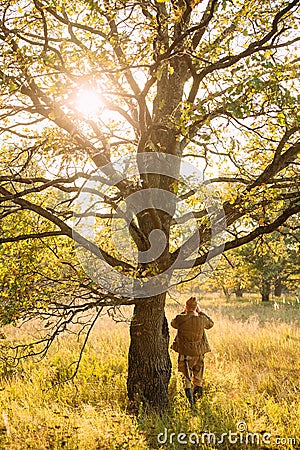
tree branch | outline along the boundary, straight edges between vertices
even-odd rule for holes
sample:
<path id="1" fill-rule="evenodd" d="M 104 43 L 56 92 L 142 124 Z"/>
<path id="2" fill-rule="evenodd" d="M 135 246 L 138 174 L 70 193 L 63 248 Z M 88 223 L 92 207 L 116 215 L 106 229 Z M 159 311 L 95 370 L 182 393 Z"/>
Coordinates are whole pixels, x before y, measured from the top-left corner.
<path id="1" fill-rule="evenodd" d="M 43 232 L 32 234 L 25 234 L 17 236 L 5 238 L 0 238 L 0 244 L 14 242 L 18 242 L 23 240 L 36 239 L 42 239 L 46 237 L 57 236 L 61 236 L 66 235 L 60 231 L 49 231 L 47 232 Z"/>
<path id="2" fill-rule="evenodd" d="M 256 229 L 244 236 L 236 239 L 232 241 L 227 242 L 223 245 L 217 246 L 211 251 L 206 253 L 195 260 L 194 266 L 198 266 L 203 264 L 207 262 L 220 254 L 224 251 L 227 251 L 239 247 L 252 241 L 256 238 L 263 235 L 271 233 L 286 222 L 289 218 L 296 214 L 300 213 L 300 204 L 297 204 L 287 209 L 271 223 L 267 225 L 257 227 Z"/>
<path id="3" fill-rule="evenodd" d="M 23 207 L 22 208 L 30 210 L 36 213 L 40 216 L 48 220 L 52 223 L 56 225 L 60 229 L 62 233 L 72 239 L 94 255 L 104 259 L 109 265 L 114 266 L 120 266 L 126 269 L 133 269 L 133 266 L 123 261 L 119 260 L 115 258 L 93 243 L 89 241 L 74 230 L 70 227 L 62 220 L 58 217 L 46 210 L 40 206 L 28 201 L 28 200 L 16 198 L 17 199 L 12 199 L 13 202 Z M 7 196 L 11 196 L 11 192 L 4 188 L 0 186 L 0 193 Z"/>

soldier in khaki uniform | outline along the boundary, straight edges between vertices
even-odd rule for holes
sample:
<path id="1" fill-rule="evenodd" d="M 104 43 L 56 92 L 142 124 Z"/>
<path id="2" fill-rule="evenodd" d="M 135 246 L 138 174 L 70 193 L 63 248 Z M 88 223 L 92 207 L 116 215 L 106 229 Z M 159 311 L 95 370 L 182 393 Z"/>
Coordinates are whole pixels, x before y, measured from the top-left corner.
<path id="1" fill-rule="evenodd" d="M 191 297 L 186 303 L 185 310 L 182 314 L 177 315 L 171 322 L 172 327 L 178 330 L 176 338 L 171 347 L 179 353 L 178 364 L 178 371 L 184 374 L 185 388 L 186 395 L 191 405 L 193 405 L 196 399 L 202 396 L 202 388 L 204 365 L 204 357 L 205 353 L 211 351 L 206 337 L 205 330 L 213 327 L 214 323 L 208 316 L 201 311 L 195 297 Z M 195 388 L 192 390 L 192 383 Z"/>

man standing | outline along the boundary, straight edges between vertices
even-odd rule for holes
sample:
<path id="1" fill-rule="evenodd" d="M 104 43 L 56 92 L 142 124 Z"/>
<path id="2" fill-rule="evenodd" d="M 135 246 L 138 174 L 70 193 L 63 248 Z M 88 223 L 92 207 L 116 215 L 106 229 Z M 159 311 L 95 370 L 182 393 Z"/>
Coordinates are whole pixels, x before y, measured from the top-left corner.
<path id="1" fill-rule="evenodd" d="M 176 338 L 171 347 L 179 353 L 178 362 L 178 371 L 184 374 L 185 393 L 191 405 L 194 405 L 196 399 L 202 396 L 202 388 L 204 365 L 204 357 L 205 353 L 211 351 L 206 337 L 205 330 L 213 327 L 214 323 L 208 316 L 201 311 L 195 297 L 191 297 L 186 303 L 185 309 L 183 313 L 176 316 L 171 322 L 171 326 L 178 330 Z M 192 383 L 195 388 L 192 390 Z"/>

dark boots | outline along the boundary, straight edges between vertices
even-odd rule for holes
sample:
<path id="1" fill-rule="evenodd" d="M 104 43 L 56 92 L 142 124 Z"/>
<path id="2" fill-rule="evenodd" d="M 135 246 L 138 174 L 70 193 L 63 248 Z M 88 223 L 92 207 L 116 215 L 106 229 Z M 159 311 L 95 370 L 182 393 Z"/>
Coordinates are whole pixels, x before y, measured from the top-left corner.
<path id="1" fill-rule="evenodd" d="M 186 396 L 191 406 L 193 406 L 195 405 L 195 401 L 201 398 L 203 393 L 203 391 L 202 386 L 195 386 L 194 390 L 193 390 L 190 388 L 186 388 L 185 391 Z"/>
<path id="2" fill-rule="evenodd" d="M 186 396 L 191 406 L 194 406 L 195 403 L 194 398 L 193 392 L 191 388 L 186 388 L 185 391 Z"/>
<path id="3" fill-rule="evenodd" d="M 193 393 L 194 401 L 202 397 L 203 391 L 202 386 L 196 386 L 194 389 Z"/>

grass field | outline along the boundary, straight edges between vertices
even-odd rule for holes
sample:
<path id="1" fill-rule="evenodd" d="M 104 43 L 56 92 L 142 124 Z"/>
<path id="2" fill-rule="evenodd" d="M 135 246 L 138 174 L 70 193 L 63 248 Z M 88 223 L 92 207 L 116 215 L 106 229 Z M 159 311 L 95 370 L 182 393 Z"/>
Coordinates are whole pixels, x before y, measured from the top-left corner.
<path id="1" fill-rule="evenodd" d="M 203 399 L 198 403 L 195 411 L 191 411 L 183 394 L 181 380 L 176 371 L 176 354 L 172 352 L 173 371 L 170 386 L 170 411 L 162 417 L 146 414 L 141 410 L 137 418 L 127 413 L 126 386 L 127 354 L 129 339 L 128 324 L 116 324 L 108 318 L 100 320 L 89 341 L 77 378 L 58 387 L 57 383 L 65 374 L 69 365 L 76 357 L 80 344 L 69 336 L 62 338 L 50 351 L 48 358 L 38 363 L 29 360 L 14 369 L 7 370 L 3 365 L 0 380 L 0 449 L 22 450 L 27 449 L 68 449 L 72 450 L 117 449 L 139 450 L 148 449 L 254 449 L 300 449 L 300 411 L 299 398 L 300 358 L 300 303 L 261 304 L 252 299 L 228 302 L 212 295 L 201 302 L 203 309 L 215 320 L 215 327 L 207 333 L 213 351 L 206 356 L 205 391 Z M 11 328 L 3 330 L 9 341 L 25 331 Z M 169 320 L 180 311 L 180 307 L 170 301 L 167 312 Z"/>

